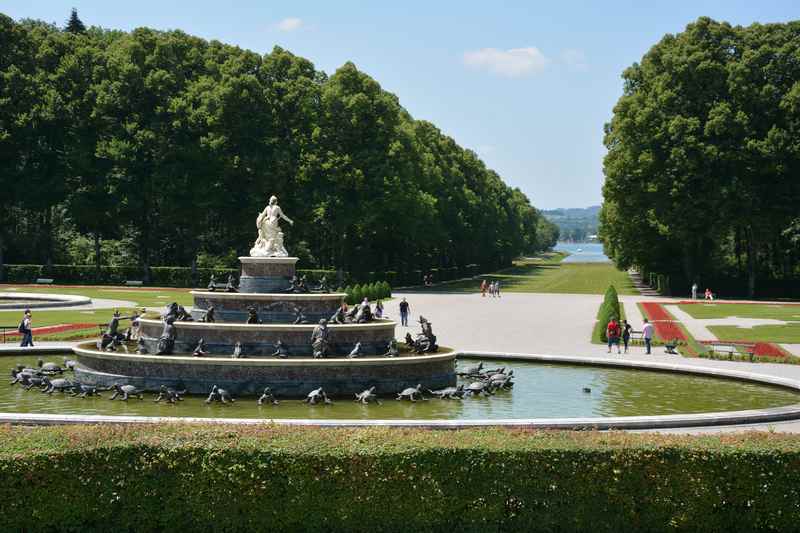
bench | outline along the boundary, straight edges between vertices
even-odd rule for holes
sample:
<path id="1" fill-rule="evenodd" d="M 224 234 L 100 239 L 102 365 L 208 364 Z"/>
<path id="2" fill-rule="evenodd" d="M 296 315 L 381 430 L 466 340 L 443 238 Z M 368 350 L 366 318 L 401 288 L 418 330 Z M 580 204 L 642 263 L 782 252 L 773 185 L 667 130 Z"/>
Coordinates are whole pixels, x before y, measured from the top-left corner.
<path id="1" fill-rule="evenodd" d="M 644 344 L 643 331 L 630 330 L 630 344 L 634 345 L 635 344 Z"/>
<path id="2" fill-rule="evenodd" d="M 36 284 L 53 284 L 54 280 L 55 279 L 49 278 L 37 278 L 35 281 Z"/>
<path id="3" fill-rule="evenodd" d="M 124 283 L 125 286 L 141 286 L 143 285 L 143 281 L 139 280 L 126 280 Z"/>
<path id="4" fill-rule="evenodd" d="M 754 347 L 752 344 L 718 341 L 720 342 L 712 342 L 707 344 L 709 351 L 713 354 L 720 353 L 724 353 L 728 354 L 728 358 L 732 360 L 734 354 L 741 353 L 748 355 L 751 361 L 754 359 Z"/>

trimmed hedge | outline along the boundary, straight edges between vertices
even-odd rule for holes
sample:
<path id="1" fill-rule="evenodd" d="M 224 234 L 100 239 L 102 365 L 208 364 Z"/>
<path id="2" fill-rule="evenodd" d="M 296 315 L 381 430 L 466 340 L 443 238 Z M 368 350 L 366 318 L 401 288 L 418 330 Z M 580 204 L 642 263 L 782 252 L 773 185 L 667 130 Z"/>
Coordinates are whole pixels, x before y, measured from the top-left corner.
<path id="1" fill-rule="evenodd" d="M 594 342 L 606 343 L 608 339 L 606 335 L 606 327 L 613 316 L 619 321 L 624 318 L 616 289 L 612 284 L 607 289 L 604 296 L 604 300 L 599 308 L 592 338 Z"/>
<path id="2" fill-rule="evenodd" d="M 605 433 L 530 432 L 496 429 L 460 431 L 313 429 L 262 426 L 244 428 L 177 425 L 166 426 L 19 428 L 0 428 L 0 530 L 7 531 L 415 531 L 576 531 L 609 532 L 632 531 L 797 531 L 800 520 L 800 439 L 795 436 L 763 433 L 698 437 Z"/>
<path id="3" fill-rule="evenodd" d="M 45 265 L 2 265 L 3 283 L 32 283 L 38 278 L 53 278 L 57 284 L 120 285 L 127 280 L 143 280 L 145 272 L 141 266 L 119 267 L 100 266 L 99 275 L 94 265 L 53 265 L 49 267 Z M 194 273 L 190 267 L 149 267 L 149 285 L 156 286 L 193 288 L 206 286 L 213 272 L 220 283 L 224 282 L 230 273 L 239 276 L 239 269 L 211 268 L 197 268 Z M 382 283 L 393 286 L 404 284 L 418 284 L 420 279 L 410 275 L 390 271 L 386 272 L 369 272 L 364 279 L 354 280 L 367 285 Z M 317 284 L 324 275 L 330 285 L 342 284 L 347 285 L 354 281 L 350 273 L 327 269 L 297 269 L 298 275 L 305 275 L 311 284 Z M 388 298 L 392 293 L 383 289 L 376 292 L 377 298 Z"/>

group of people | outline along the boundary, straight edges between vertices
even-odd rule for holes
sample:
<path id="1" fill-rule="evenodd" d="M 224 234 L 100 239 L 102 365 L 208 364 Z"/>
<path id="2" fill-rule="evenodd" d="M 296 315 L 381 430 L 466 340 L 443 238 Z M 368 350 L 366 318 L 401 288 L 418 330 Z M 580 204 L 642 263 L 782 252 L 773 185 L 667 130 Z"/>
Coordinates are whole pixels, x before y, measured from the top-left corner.
<path id="1" fill-rule="evenodd" d="M 620 340 L 624 348 L 624 353 L 628 353 L 629 345 L 633 328 L 627 320 L 622 320 L 621 324 L 617 321 L 616 317 L 612 317 L 606 327 L 606 334 L 608 346 L 608 353 L 612 353 L 612 347 L 616 346 L 618 355 L 623 353 L 620 344 Z M 654 328 L 647 318 L 643 318 L 642 337 L 645 344 L 646 354 L 651 354 L 651 346 L 654 335 Z"/>
<path id="2" fill-rule="evenodd" d="M 481 296 L 485 297 L 488 291 L 489 296 L 494 297 L 500 297 L 500 281 L 493 281 L 488 283 L 484 278 L 481 283 L 480 288 Z"/>
<path id="3" fill-rule="evenodd" d="M 707 287 L 704 292 L 704 299 L 710 301 L 714 300 L 715 296 L 713 292 Z M 698 291 L 699 287 L 698 287 L 697 283 L 694 283 L 691 288 L 691 293 L 693 301 L 698 299 Z"/>

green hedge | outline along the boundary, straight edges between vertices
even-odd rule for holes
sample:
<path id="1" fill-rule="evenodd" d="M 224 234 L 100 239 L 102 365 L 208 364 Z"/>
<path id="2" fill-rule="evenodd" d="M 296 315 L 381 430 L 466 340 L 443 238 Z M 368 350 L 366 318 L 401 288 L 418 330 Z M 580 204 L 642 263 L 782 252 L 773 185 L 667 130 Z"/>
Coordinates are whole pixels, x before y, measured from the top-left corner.
<path id="1" fill-rule="evenodd" d="M 622 309 L 619 301 L 618 294 L 614 286 L 610 285 L 605 292 L 604 299 L 598 310 L 597 319 L 592 336 L 593 342 L 607 343 L 606 327 L 613 316 L 619 321 L 623 319 Z"/>
<path id="2" fill-rule="evenodd" d="M 144 269 L 138 266 L 126 267 L 116 267 L 102 266 L 98 272 L 93 265 L 3 265 L 2 270 L 2 281 L 9 283 L 32 283 L 38 278 L 52 278 L 58 284 L 120 285 L 127 280 L 144 280 Z M 385 282 L 390 286 L 417 285 L 421 283 L 421 271 L 401 273 L 395 271 L 377 272 L 368 272 L 360 276 L 331 269 L 297 269 L 298 275 L 305 275 L 311 284 L 316 284 L 324 275 L 330 285 L 356 283 L 368 285 Z M 231 273 L 238 276 L 239 269 L 225 269 L 197 268 L 193 274 L 191 267 L 149 267 L 149 285 L 154 286 L 183 287 L 203 287 L 207 284 L 211 274 L 215 273 L 219 282 L 224 282 Z M 384 294 L 383 298 L 390 297 Z"/>
<path id="3" fill-rule="evenodd" d="M 269 427 L 238 428 L 233 427 L 183 426 L 119 427 L 0 428 L 0 531 L 456 531 L 460 532 L 517 531 L 657 532 L 668 531 L 798 531 L 800 516 L 800 439 L 794 436 L 760 433 L 732 436 L 685 437 L 607 433 L 551 433 L 491 429 L 466 431 L 315 429 Z"/>

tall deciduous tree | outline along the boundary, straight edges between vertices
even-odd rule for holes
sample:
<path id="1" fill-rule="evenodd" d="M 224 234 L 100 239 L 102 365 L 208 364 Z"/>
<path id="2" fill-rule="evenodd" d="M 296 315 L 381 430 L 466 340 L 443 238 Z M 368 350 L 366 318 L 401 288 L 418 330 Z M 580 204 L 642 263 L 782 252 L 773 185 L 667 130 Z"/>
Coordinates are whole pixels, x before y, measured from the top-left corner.
<path id="1" fill-rule="evenodd" d="M 608 253 L 621 266 L 639 265 L 645 269 L 674 276 L 688 284 L 702 276 L 708 279 L 734 265 L 727 243 L 734 240 L 746 256 L 747 293 L 755 295 L 757 273 L 769 270 L 768 249 L 781 247 L 781 232 L 795 215 L 800 186 L 797 174 L 800 151 L 796 136 L 800 125 L 797 102 L 800 91 L 800 22 L 740 27 L 701 18 L 679 35 L 667 35 L 636 64 L 624 71 L 624 94 L 617 103 L 611 123 L 606 126 L 605 142 L 609 151 L 604 163 L 605 181 L 601 234 Z"/>

